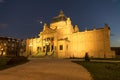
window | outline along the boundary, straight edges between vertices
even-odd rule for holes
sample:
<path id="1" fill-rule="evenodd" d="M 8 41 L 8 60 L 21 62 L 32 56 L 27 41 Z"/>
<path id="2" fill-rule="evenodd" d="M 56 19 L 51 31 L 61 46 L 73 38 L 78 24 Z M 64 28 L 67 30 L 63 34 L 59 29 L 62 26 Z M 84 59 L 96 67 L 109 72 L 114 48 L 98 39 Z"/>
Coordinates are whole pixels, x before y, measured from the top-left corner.
<path id="1" fill-rule="evenodd" d="M 63 50 L 63 45 L 60 45 L 59 48 L 61 50 Z"/>
<path id="2" fill-rule="evenodd" d="M 68 44 L 66 47 L 67 51 L 68 49 Z"/>

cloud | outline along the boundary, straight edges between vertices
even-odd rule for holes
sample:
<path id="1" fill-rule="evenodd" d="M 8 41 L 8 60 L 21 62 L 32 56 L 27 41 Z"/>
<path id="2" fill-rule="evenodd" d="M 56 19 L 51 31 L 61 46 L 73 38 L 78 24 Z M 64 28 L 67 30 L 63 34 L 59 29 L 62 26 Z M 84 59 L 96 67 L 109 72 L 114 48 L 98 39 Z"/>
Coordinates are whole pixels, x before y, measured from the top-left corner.
<path id="1" fill-rule="evenodd" d="M 4 3 L 4 0 L 0 0 L 0 3 Z"/>
<path id="2" fill-rule="evenodd" d="M 0 24 L 0 28 L 6 28 L 8 25 L 9 24 Z"/>

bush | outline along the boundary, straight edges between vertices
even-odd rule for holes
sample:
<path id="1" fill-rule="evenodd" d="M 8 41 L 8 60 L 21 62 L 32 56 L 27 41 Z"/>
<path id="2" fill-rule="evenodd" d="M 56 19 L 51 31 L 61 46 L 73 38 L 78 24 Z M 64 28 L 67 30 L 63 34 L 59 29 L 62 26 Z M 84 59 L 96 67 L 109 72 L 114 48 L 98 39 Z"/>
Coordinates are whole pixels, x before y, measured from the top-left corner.
<path id="1" fill-rule="evenodd" d="M 90 59 L 88 53 L 86 51 L 85 56 L 85 61 L 90 61 Z"/>
<path id="2" fill-rule="evenodd" d="M 19 56 L 15 57 L 12 57 L 7 63 L 7 65 L 19 64 L 25 62 L 29 61 L 28 60 L 28 58 L 23 56 Z"/>
<path id="3" fill-rule="evenodd" d="M 1 57 L 0 58 L 0 66 L 3 66 L 7 64 L 7 63 L 10 59 L 10 58 L 3 56 Z"/>

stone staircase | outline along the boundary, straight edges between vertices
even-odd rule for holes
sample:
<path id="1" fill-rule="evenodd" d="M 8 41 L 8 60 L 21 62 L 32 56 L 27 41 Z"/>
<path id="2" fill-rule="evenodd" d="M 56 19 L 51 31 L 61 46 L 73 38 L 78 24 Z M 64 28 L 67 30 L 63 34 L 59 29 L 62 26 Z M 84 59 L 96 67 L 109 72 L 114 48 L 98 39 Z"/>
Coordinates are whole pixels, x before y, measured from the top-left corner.
<path id="1" fill-rule="evenodd" d="M 47 52 L 47 56 L 45 52 L 41 52 L 39 53 L 38 53 L 29 57 L 34 58 L 55 58 L 54 55 L 54 53 L 52 52 Z"/>

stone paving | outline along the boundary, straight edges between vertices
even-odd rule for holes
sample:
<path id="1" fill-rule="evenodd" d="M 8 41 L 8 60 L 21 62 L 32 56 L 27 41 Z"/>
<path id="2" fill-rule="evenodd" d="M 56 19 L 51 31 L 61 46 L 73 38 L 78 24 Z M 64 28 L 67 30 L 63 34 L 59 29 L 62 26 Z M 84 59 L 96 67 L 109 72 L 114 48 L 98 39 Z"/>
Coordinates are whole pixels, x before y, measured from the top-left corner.
<path id="1" fill-rule="evenodd" d="M 4 70 L 0 71 L 0 80 L 92 80 L 92 78 L 90 74 L 85 68 L 80 65 L 73 63 L 69 60 L 65 59 L 46 59 L 36 58 L 32 58 L 31 61 L 25 64 L 20 65 Z"/>

